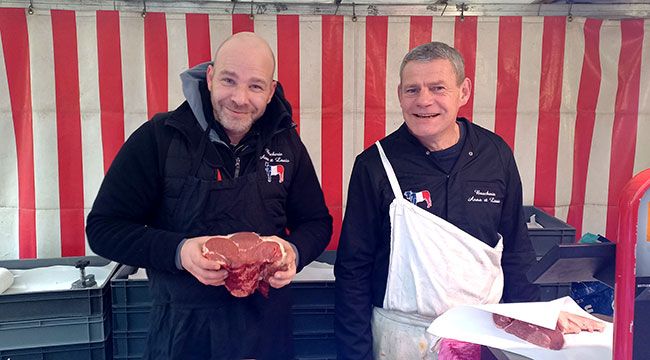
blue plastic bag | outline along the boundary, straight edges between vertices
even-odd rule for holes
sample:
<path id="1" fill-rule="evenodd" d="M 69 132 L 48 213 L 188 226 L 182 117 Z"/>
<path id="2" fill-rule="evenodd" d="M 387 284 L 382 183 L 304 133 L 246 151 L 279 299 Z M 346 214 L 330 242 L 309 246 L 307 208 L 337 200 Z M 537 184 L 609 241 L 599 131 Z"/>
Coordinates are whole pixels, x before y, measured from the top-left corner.
<path id="1" fill-rule="evenodd" d="M 593 281 L 591 282 L 582 282 L 572 283 L 570 296 L 581 308 L 590 313 L 603 314 L 601 315 L 613 316 L 613 310 L 614 292 L 612 288 L 599 281 Z M 601 236 L 587 233 L 581 238 L 580 243 L 591 243 L 608 242 L 608 240 Z"/>
<path id="2" fill-rule="evenodd" d="M 601 315 L 613 316 L 613 306 L 614 296 L 613 289 L 597 280 L 592 282 L 586 282 L 572 283 L 570 295 L 581 308 L 590 313 L 603 314 Z"/>

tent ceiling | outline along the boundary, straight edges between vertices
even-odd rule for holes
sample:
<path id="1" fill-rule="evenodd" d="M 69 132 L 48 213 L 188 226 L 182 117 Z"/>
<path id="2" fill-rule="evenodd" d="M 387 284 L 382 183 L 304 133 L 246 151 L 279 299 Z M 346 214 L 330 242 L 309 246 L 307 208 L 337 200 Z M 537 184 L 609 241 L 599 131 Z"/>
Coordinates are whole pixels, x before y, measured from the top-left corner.
<path id="1" fill-rule="evenodd" d="M 221 1 L 207 0 L 185 1 L 160 0 L 156 1 L 140 0 L 31 0 L 35 11 L 53 9 L 142 11 L 146 7 L 146 11 L 157 11 L 187 13 L 192 12 L 218 14 L 246 13 L 251 14 L 284 14 L 323 15 L 334 14 L 350 16 L 355 15 L 359 17 L 383 15 L 402 16 L 419 15 L 442 16 L 575 16 L 580 16 L 612 19 L 627 18 L 650 18 L 650 0 L 579 0 L 575 1 L 543 0 L 436 0 L 432 1 L 414 0 L 333 0 L 329 1 L 299 0 L 242 0 Z M 0 7 L 29 7 L 30 1 L 1 0 Z"/>

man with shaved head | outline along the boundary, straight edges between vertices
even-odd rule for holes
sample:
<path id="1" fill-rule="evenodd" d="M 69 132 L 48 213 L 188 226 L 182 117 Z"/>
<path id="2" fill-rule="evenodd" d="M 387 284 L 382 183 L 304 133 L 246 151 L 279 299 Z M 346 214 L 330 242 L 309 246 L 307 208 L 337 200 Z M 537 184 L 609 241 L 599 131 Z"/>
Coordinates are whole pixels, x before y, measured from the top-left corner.
<path id="1" fill-rule="evenodd" d="M 231 36 L 217 49 L 213 63 L 201 64 L 181 74 L 185 102 L 171 112 L 158 114 L 133 133 L 120 150 L 107 173 L 88 218 L 86 231 L 91 248 L 97 254 L 124 264 L 146 268 L 153 302 L 145 359 L 293 359 L 290 316 L 291 296 L 287 286 L 299 270 L 312 261 L 323 251 L 331 237 L 332 223 L 312 162 L 296 131 L 291 116 L 291 107 L 284 97 L 281 87 L 273 78 L 275 67 L 274 55 L 268 44 L 255 34 L 245 32 Z M 217 264 L 202 257 L 202 247 L 209 237 L 229 234 L 248 231 L 272 237 L 286 248 L 285 270 L 276 272 L 269 280 L 271 287 L 267 299 L 258 292 L 242 298 L 232 296 L 223 285 L 228 273 Z"/>

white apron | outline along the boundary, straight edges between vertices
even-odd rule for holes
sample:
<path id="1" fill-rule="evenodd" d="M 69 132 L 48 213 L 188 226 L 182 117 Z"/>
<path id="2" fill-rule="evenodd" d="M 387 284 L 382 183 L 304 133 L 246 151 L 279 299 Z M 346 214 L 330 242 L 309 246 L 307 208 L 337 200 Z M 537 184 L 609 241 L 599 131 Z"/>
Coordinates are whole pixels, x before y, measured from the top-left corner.
<path id="1" fill-rule="evenodd" d="M 379 142 L 375 142 L 395 196 L 389 210 L 391 225 L 389 270 L 383 308 L 374 308 L 372 322 L 374 356 L 378 359 L 436 359 L 433 347 L 437 340 L 425 330 L 437 316 L 454 306 L 468 304 L 499 303 L 503 289 L 503 274 L 501 266 L 501 257 L 503 246 L 501 236 L 495 249 L 441 218 L 430 213 L 405 199 L 394 172 Z"/>

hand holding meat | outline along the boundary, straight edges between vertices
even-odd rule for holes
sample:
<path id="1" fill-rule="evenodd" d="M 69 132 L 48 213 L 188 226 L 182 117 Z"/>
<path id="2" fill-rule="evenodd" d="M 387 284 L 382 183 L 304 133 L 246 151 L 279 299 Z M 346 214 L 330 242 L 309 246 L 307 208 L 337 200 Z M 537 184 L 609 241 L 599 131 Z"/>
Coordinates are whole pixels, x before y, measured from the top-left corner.
<path id="1" fill-rule="evenodd" d="M 291 272 L 295 273 L 295 254 L 291 246 L 285 241 L 275 236 L 267 237 L 260 237 L 257 233 L 247 232 L 240 232 L 229 235 L 211 237 L 202 245 L 202 253 L 205 258 L 219 265 L 229 273 L 225 281 L 225 286 L 234 297 L 245 297 L 250 295 L 257 289 L 267 298 L 270 285 L 276 288 L 286 285 L 292 277 Z M 280 272 L 277 278 L 273 278 L 276 272 Z"/>
<path id="2" fill-rule="evenodd" d="M 497 314 L 493 314 L 493 319 L 497 327 L 526 341 L 541 347 L 553 350 L 560 350 L 564 345 L 565 340 L 563 334 L 576 334 L 584 330 L 591 332 L 604 330 L 604 323 L 564 311 L 561 311 L 557 322 L 556 329 L 549 329 L 505 316 Z"/>
<path id="3" fill-rule="evenodd" d="M 275 288 L 280 288 L 289 284 L 296 275 L 296 255 L 293 246 L 285 240 L 275 236 L 273 236 L 268 238 L 281 244 L 285 250 L 287 256 L 273 264 L 274 267 L 280 269 L 273 274 L 273 276 L 269 277 L 268 281 L 271 286 Z"/>
<path id="4" fill-rule="evenodd" d="M 224 284 L 228 274 L 226 270 L 221 269 L 221 264 L 209 260 L 203 256 L 202 252 L 203 246 L 211 237 L 209 236 L 204 236 L 200 237 L 192 238 L 186 240 L 181 249 L 180 254 L 180 258 L 182 267 L 193 275 L 197 280 L 206 285 L 220 286 Z"/>
<path id="5" fill-rule="evenodd" d="M 564 334 L 575 334 L 579 333 L 584 330 L 585 331 L 592 332 L 596 331 L 600 332 L 604 330 L 605 326 L 603 322 L 595 320 L 585 317 L 563 311 L 561 311 L 558 319 L 556 328 Z"/>

